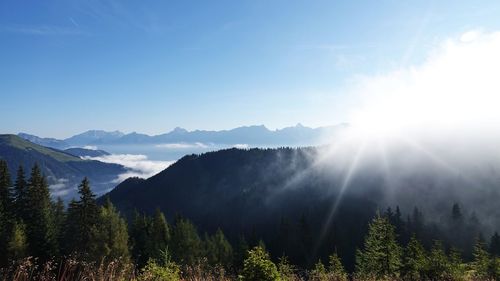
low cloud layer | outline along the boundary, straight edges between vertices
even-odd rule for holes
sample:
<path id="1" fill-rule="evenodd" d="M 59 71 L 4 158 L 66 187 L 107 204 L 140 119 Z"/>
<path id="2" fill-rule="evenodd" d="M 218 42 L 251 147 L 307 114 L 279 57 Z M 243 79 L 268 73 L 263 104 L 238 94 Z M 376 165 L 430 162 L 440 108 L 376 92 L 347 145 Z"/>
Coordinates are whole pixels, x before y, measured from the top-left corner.
<path id="1" fill-rule="evenodd" d="M 98 149 L 97 146 L 96 146 L 86 145 L 88 146 L 83 146 L 84 149 L 93 150 L 97 150 Z"/>
<path id="2" fill-rule="evenodd" d="M 232 147 L 236 148 L 243 149 L 249 148 L 249 145 L 244 143 L 240 144 L 231 144 L 233 145 L 225 144 L 203 143 L 199 142 L 196 142 L 192 143 L 168 143 L 155 145 L 156 147 L 174 150 L 196 149 L 219 149 L 228 147 Z"/>
<path id="3" fill-rule="evenodd" d="M 59 197 L 67 195 L 71 190 L 69 184 L 69 180 L 64 178 L 55 179 L 53 178 L 49 178 L 49 180 L 54 180 L 54 183 L 49 186 L 52 195 L 56 197 Z"/>
<path id="4" fill-rule="evenodd" d="M 247 144 L 234 144 L 233 146 L 234 148 L 243 149 L 248 149 L 249 147 L 249 145 Z"/>
<path id="5" fill-rule="evenodd" d="M 108 155 L 96 157 L 84 157 L 84 159 L 95 160 L 107 163 L 119 164 L 127 168 L 127 172 L 120 175 L 116 180 L 117 183 L 122 181 L 130 177 L 135 177 L 148 178 L 158 173 L 166 168 L 174 162 L 172 161 L 157 161 L 149 160 L 147 156 L 143 155 L 127 154 L 115 154 L 111 155 Z"/>
<path id="6" fill-rule="evenodd" d="M 171 143 L 159 144 L 155 146 L 159 148 L 172 149 L 183 149 L 202 148 L 207 148 L 212 145 L 202 143 L 200 142 L 197 142 L 193 143 Z"/>

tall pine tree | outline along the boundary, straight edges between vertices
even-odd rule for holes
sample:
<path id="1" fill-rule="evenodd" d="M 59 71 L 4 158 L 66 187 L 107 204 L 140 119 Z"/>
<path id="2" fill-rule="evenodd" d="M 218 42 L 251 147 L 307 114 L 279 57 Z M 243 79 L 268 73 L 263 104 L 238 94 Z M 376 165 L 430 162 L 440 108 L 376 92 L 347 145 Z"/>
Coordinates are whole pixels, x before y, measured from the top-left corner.
<path id="1" fill-rule="evenodd" d="M 118 259 L 122 259 L 129 260 L 128 235 L 127 224 L 108 198 L 106 202 L 100 211 L 99 236 L 99 240 L 94 242 L 95 243 L 99 244 L 102 250 L 101 255 L 109 260 Z"/>
<path id="2" fill-rule="evenodd" d="M 394 230 L 394 226 L 389 223 L 388 219 L 377 214 L 377 215 L 369 225 L 369 230 L 364 243 L 364 247 L 363 251 L 359 251 L 357 257 L 357 273 L 359 277 L 384 278 L 398 277 L 400 272 L 402 251 L 396 240 L 396 235 Z"/>
<path id="3" fill-rule="evenodd" d="M 209 237 L 207 236 L 205 239 L 205 256 L 208 260 L 211 265 L 222 265 L 227 268 L 232 265 L 233 257 L 233 250 L 231 244 L 227 240 L 221 229 L 218 229 L 214 235 Z"/>
<path id="4" fill-rule="evenodd" d="M 151 249 L 151 227 L 152 223 L 150 218 L 143 214 L 140 214 L 135 210 L 129 232 L 130 234 L 130 243 L 132 247 L 132 256 L 136 262 L 139 267 L 146 265 L 150 258 L 153 258 L 154 249 Z"/>
<path id="5" fill-rule="evenodd" d="M 58 250 L 56 228 L 54 224 L 52 204 L 48 187 L 45 177 L 41 173 L 39 166 L 35 164 L 32 170 L 30 179 L 28 183 L 26 214 L 26 219 L 25 223 L 27 228 L 26 231 L 30 254 L 40 258 L 42 260 L 48 260 L 57 254 L 57 248 Z"/>
<path id="6" fill-rule="evenodd" d="M 151 248 L 153 252 L 151 253 L 153 258 L 159 261 L 163 258 L 163 253 L 167 250 L 169 241 L 170 241 L 170 236 L 169 227 L 166 220 L 164 214 L 159 210 L 161 209 L 156 209 L 155 214 L 152 220 L 151 231 L 151 236 L 150 240 L 152 243 Z"/>
<path id="7" fill-rule="evenodd" d="M 67 222 L 68 226 L 66 230 L 64 241 L 67 247 L 65 252 L 68 254 L 77 254 L 85 260 L 94 261 L 98 260 L 102 255 L 102 250 L 99 243 L 99 227 L 100 211 L 95 199 L 95 195 L 90 188 L 90 184 L 87 178 L 84 178 L 78 188 L 78 192 L 80 195 L 80 200 L 70 202 L 68 209 Z"/>
<path id="8" fill-rule="evenodd" d="M 425 272 L 426 264 L 426 253 L 424 248 L 414 235 L 410 239 L 410 240 L 404 252 L 403 260 L 402 277 L 406 280 L 422 280 Z"/>
<path id="9" fill-rule="evenodd" d="M 487 280 L 490 272 L 490 268 L 491 262 L 489 253 L 487 252 L 485 242 L 480 238 L 478 238 L 474 247 L 473 253 L 474 259 L 472 263 L 472 267 L 474 271 L 474 276 L 479 280 Z"/>
<path id="10" fill-rule="evenodd" d="M 13 203 L 12 200 L 12 195 L 11 190 L 12 186 L 11 179 L 7 164 L 5 160 L 0 160 L 0 212 L 3 216 L 6 221 L 12 218 L 12 210 L 11 208 Z"/>
<path id="11" fill-rule="evenodd" d="M 200 257 L 202 252 L 202 243 L 195 226 L 188 220 L 180 217 L 177 217 L 174 224 L 171 237 L 171 246 L 173 254 L 174 259 L 178 262 L 182 264 L 186 264 L 191 265 L 195 263 Z"/>
<path id="12" fill-rule="evenodd" d="M 448 258 L 446 255 L 443 245 L 441 241 L 434 241 L 433 245 L 430 252 L 428 259 L 428 263 L 426 267 L 426 275 L 428 279 L 433 280 L 448 280 L 450 277 L 450 263 Z"/>
<path id="13" fill-rule="evenodd" d="M 15 204 L 14 209 L 18 218 L 24 221 L 28 220 L 27 219 L 27 215 L 26 213 L 29 207 L 28 194 L 28 184 L 25 178 L 25 172 L 23 167 L 19 166 L 17 173 L 16 180 L 14 186 L 14 200 Z"/>
<path id="14" fill-rule="evenodd" d="M 12 204 L 11 187 L 11 180 L 7 165 L 7 164 L 4 160 L 0 160 L 0 253 L 6 253 L 7 249 L 10 232 L 12 226 L 13 220 Z M 7 255 L 3 254 L 4 255 L 0 254 L 0 266 L 3 266 L 7 264 Z"/>

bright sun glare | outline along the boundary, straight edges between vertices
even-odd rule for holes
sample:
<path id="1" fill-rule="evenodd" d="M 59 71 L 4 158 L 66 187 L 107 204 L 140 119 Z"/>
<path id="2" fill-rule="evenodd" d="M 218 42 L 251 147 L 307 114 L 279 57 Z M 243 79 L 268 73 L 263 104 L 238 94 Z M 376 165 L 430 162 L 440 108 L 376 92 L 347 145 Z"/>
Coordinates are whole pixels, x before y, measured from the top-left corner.
<path id="1" fill-rule="evenodd" d="M 461 35 L 456 39 L 450 39 L 441 44 L 427 59 L 424 63 L 419 66 L 401 69 L 385 75 L 360 78 L 352 94 L 357 100 L 358 107 L 351 112 L 351 121 L 357 135 L 365 137 L 381 137 L 402 134 L 407 129 L 444 128 L 459 128 L 480 123 L 496 123 L 500 121 L 500 111 L 497 107 L 500 103 L 500 84 L 498 76 L 500 69 L 500 32 L 490 33 L 485 33 L 477 31 L 471 31 Z"/>
<path id="2" fill-rule="evenodd" d="M 488 33 L 477 31 L 469 31 L 453 39 L 448 39 L 435 49 L 421 65 L 402 69 L 383 75 L 358 78 L 349 92 L 350 103 L 357 105 L 350 113 L 350 130 L 341 138 L 333 141 L 329 152 L 319 162 L 335 157 L 337 163 L 342 163 L 345 167 L 338 198 L 332 207 L 321 234 L 323 238 L 345 192 L 368 154 L 378 149 L 383 164 L 385 180 L 390 180 L 392 176 L 386 153 L 391 139 L 403 144 L 409 149 L 418 151 L 433 164 L 450 173 L 456 173 L 453 166 L 419 142 L 414 133 L 425 135 L 430 131 L 436 130 L 440 132 L 447 130 L 458 132 L 458 136 L 463 136 L 468 129 L 480 127 L 484 125 L 493 125 L 496 129 L 500 123 L 500 55 L 500 32 Z M 339 151 L 347 151 L 347 161 L 339 161 Z"/>

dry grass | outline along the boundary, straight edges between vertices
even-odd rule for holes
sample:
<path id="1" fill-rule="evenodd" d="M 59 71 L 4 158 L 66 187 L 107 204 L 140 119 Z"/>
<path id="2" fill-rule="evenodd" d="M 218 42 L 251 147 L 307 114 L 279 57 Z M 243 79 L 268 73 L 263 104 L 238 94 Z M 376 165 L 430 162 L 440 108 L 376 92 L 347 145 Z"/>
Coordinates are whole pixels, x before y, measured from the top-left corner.
<path id="1" fill-rule="evenodd" d="M 51 262 L 47 262 L 40 266 L 34 258 L 29 257 L 11 264 L 8 268 L 0 270 L 0 280 L 3 281 L 113 281 L 117 280 L 122 281 L 142 281 L 138 272 L 132 263 L 119 260 L 108 262 L 102 262 L 98 264 L 78 261 L 70 257 L 59 263 Z M 181 276 L 179 280 L 184 281 L 224 281 L 237 280 L 237 278 L 227 273 L 223 267 L 211 267 L 206 265 L 206 263 L 201 262 L 194 266 L 186 266 L 182 268 Z"/>
<path id="2" fill-rule="evenodd" d="M 136 280 L 135 275 L 135 270 L 132 264 L 118 260 L 109 262 L 102 262 L 98 264 L 82 262 L 69 258 L 59 263 L 50 261 L 45 263 L 41 266 L 38 265 L 36 259 L 29 257 L 14 263 L 9 267 L 0 271 L 0 280 L 5 281 L 30 281 L 32 280 L 39 281 L 102 281 L 121 280 L 125 281 L 132 280 Z"/>
<path id="3" fill-rule="evenodd" d="M 228 272 L 222 267 L 217 266 L 215 267 L 208 266 L 206 262 L 202 261 L 193 266 L 185 266 L 181 268 L 181 273 L 179 278 L 164 280 L 156 278 L 149 279 L 140 274 L 133 264 L 127 261 L 117 260 L 95 264 L 78 261 L 73 258 L 69 258 L 59 263 L 51 262 L 47 262 L 42 265 L 38 265 L 37 260 L 30 257 L 11 264 L 8 268 L 0 269 L 0 281 L 116 281 L 148 281 L 150 280 L 159 281 L 235 281 L 239 278 L 234 274 Z M 282 278 L 283 281 L 296 281 L 307 280 L 330 281 L 337 281 L 340 279 L 323 276 L 321 278 L 315 278 L 312 274 L 307 279 L 308 272 L 291 272 Z M 354 278 L 348 280 L 359 281 L 374 281 L 378 279 L 371 278 L 363 279 Z M 480 280 L 467 276 L 463 280 Z M 384 281 L 395 281 L 399 279 L 388 278 Z"/>

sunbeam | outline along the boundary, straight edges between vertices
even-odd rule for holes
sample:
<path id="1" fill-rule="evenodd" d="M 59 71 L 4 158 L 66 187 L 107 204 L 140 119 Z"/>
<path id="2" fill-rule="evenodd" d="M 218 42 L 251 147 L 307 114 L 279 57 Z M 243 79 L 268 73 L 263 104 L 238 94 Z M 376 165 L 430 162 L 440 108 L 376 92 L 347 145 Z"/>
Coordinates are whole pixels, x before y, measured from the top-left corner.
<path id="1" fill-rule="evenodd" d="M 325 237 L 330 226 L 333 218 L 340 204 L 344 193 L 348 187 L 358 167 L 358 163 L 362 157 L 366 144 L 366 142 L 361 143 L 353 157 L 344 178 L 340 189 L 330 211 L 327 215 L 325 220 L 318 240 L 314 248 L 313 253 L 316 253 L 321 243 Z"/>

